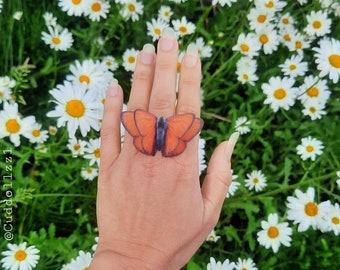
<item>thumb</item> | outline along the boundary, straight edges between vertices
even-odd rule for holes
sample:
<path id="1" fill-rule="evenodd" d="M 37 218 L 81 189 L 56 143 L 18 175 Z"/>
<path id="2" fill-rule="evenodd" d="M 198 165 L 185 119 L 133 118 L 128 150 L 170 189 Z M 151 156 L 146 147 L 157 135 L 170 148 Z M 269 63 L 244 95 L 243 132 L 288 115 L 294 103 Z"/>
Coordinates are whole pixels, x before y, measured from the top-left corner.
<path id="1" fill-rule="evenodd" d="M 208 167 L 206 176 L 202 186 L 202 195 L 204 203 L 205 212 L 204 217 L 205 222 L 212 225 L 213 228 L 217 223 L 224 200 L 232 180 L 231 165 L 231 156 L 233 152 L 235 145 L 239 136 L 239 132 L 235 132 L 230 137 L 229 141 L 222 142 L 215 150 L 210 160 Z"/>

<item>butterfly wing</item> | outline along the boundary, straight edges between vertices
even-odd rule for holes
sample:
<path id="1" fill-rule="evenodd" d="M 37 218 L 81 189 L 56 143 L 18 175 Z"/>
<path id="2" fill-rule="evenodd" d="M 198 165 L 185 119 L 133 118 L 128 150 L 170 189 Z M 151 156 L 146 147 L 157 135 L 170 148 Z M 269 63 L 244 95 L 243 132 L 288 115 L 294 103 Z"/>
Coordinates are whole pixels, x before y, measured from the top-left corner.
<path id="1" fill-rule="evenodd" d="M 180 154 L 185 150 L 187 142 L 188 142 L 195 136 L 199 133 L 203 126 L 203 120 L 197 117 L 193 114 L 184 114 L 172 116 L 168 118 L 167 129 L 167 133 L 166 131 L 164 146 L 162 150 L 163 156 L 168 157 L 176 156 Z"/>
<path id="2" fill-rule="evenodd" d="M 156 125 L 157 117 L 150 113 L 140 110 L 133 111 L 121 112 L 121 119 L 122 123 L 127 131 L 133 138 L 133 142 L 138 151 L 148 155 L 155 155 L 156 151 L 155 147 Z"/>

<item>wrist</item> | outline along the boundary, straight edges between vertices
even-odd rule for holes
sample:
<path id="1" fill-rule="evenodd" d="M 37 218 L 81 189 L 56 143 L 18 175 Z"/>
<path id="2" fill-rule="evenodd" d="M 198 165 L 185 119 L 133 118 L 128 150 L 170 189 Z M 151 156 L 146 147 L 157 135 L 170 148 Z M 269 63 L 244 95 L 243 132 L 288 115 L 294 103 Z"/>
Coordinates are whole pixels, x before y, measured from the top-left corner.
<path id="1" fill-rule="evenodd" d="M 166 270 L 178 270 L 179 268 L 172 267 L 170 262 L 158 251 L 149 252 L 148 248 L 142 247 L 138 248 L 138 250 L 130 249 L 128 253 L 124 252 L 124 248 L 119 252 L 112 250 L 100 248 L 99 244 L 95 253 L 92 261 L 90 265 L 89 270 L 132 270 L 130 269 L 149 270 L 159 269 Z"/>

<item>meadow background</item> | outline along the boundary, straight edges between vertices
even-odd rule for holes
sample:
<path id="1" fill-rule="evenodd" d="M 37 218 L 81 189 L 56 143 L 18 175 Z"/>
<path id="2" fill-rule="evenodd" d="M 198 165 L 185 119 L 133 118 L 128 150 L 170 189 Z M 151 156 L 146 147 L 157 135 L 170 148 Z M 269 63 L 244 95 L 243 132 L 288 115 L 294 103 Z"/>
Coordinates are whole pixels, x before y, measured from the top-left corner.
<path id="1" fill-rule="evenodd" d="M 204 168 L 214 148 L 236 130 L 242 131 L 232 159 L 234 181 L 238 183 L 225 201 L 220 220 L 214 231 L 184 269 L 206 269 L 211 257 L 220 262 L 251 259 L 258 269 L 336 269 L 340 262 L 339 211 L 334 211 L 333 230 L 315 225 L 301 231 L 294 219 L 289 218 L 288 197 L 295 197 L 297 188 L 305 193 L 309 187 L 315 189 L 315 205 L 327 201 L 333 206 L 339 202 L 340 156 L 340 45 L 334 46 L 336 59 L 333 77 L 319 72 L 315 47 L 320 49 L 320 40 L 325 38 L 340 42 L 340 11 L 335 1 L 310 0 L 306 1 L 215 1 L 195 0 L 179 1 L 126 1 L 101 1 L 109 5 L 106 13 L 96 21 L 87 14 L 70 15 L 58 5 L 59 1 L 38 1 L 2 0 L 0 6 L 0 111 L 5 115 L 5 104 L 18 104 L 19 119 L 34 116 L 38 133 L 44 137 L 37 143 L 27 135 L 20 135 L 20 141 L 16 146 L 4 130 L 6 126 L 0 126 L 1 148 L 1 226 L 10 218 L 5 209 L 9 207 L 4 200 L 8 190 L 12 190 L 11 203 L 13 222 L 13 240 L 6 240 L 1 236 L 5 233 L 1 227 L 0 252 L 5 251 L 8 243 L 34 245 L 39 251 L 39 260 L 34 269 L 75 269 L 64 266 L 79 256 L 79 251 L 92 254 L 97 235 L 95 205 L 98 160 L 93 158 L 89 142 L 96 143 L 100 133 L 93 128 L 83 136 L 78 130 L 75 137 L 86 142 L 83 153 L 73 154 L 68 146 L 70 134 L 67 128 L 57 126 L 58 118 L 46 116 L 56 107 L 50 91 L 67 80 L 71 73 L 70 68 L 76 62 L 107 63 L 107 73 L 119 81 L 128 97 L 133 67 L 133 58 L 127 57 L 127 49 L 141 50 L 145 43 L 157 44 L 157 38 L 148 34 L 147 24 L 159 17 L 160 6 L 167 6 L 172 14 L 166 24 L 175 28 L 175 21 L 185 19 L 193 24 L 181 22 L 191 33 L 178 32 L 181 52 L 191 43 L 205 44 L 201 52 L 203 73 L 202 84 L 202 117 L 206 123 L 202 132 L 201 158 L 202 180 L 205 173 Z M 252 9 L 273 2 L 276 8 L 265 28 L 276 33 L 274 45 L 268 50 L 252 41 L 248 43 L 255 49 L 250 57 L 239 62 L 247 53 L 235 48 L 242 33 L 258 35 L 260 30 L 250 24 L 249 15 Z M 261 222 L 266 221 L 270 213 L 277 213 L 281 222 L 288 222 L 292 232 L 288 247 L 281 244 L 277 252 L 260 244 L 256 233 L 262 230 Z M 294 101 L 285 107 L 275 108 L 264 102 L 268 97 L 263 88 L 273 77 L 292 78 L 294 85 Z M 308 75 L 325 81 L 327 95 L 315 107 L 320 114 L 316 119 L 303 113 L 305 106 L 300 97 L 317 81 L 302 90 Z M 73 41 L 65 50 L 53 49 L 43 41 L 42 32 L 49 32 L 43 14 L 51 12 L 61 27 L 71 33 Z M 306 30 L 309 15 L 313 12 L 324 12 L 332 23 L 326 33 L 314 34 Z M 296 149 L 307 136 L 317 139 L 324 147 L 312 158 L 303 159 Z M 285 75 L 280 64 L 298 54 L 308 67 L 296 75 Z M 6 171 L 5 152 L 11 148 L 13 180 L 5 179 Z M 284 31 L 279 20 L 288 12 L 291 16 L 294 32 Z M 126 3 L 143 6 L 142 11 L 134 17 L 128 17 Z M 292 42 L 284 39 L 286 33 L 305 43 L 303 48 L 294 48 Z M 251 188 L 251 175 L 252 171 L 260 171 L 265 177 L 256 180 Z M 106 88 L 110 80 L 105 77 L 101 87 Z M 249 266 L 243 269 L 256 269 Z"/>

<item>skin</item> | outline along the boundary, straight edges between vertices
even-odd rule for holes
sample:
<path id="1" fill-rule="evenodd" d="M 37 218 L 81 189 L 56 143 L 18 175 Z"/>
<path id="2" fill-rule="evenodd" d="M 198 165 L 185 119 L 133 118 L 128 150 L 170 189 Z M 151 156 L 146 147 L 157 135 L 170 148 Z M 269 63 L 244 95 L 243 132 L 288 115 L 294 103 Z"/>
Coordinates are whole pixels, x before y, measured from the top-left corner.
<path id="1" fill-rule="evenodd" d="M 186 150 L 180 156 L 164 158 L 159 151 L 155 156 L 147 156 L 137 151 L 130 135 L 126 133 L 123 147 L 121 147 L 120 118 L 123 101 L 123 93 L 120 85 L 112 84 L 107 91 L 101 134 L 101 164 L 99 172 L 97 203 L 97 215 L 99 234 L 99 242 L 90 269 L 95 270 L 128 269 L 155 269 L 172 270 L 179 269 L 187 263 L 217 223 L 224 199 L 231 181 L 231 168 L 230 159 L 238 135 L 232 135 L 231 139 L 220 144 L 215 150 L 210 160 L 205 179 L 201 188 L 199 180 L 198 145 L 198 136 L 188 143 Z M 176 106 L 176 91 L 178 44 L 172 34 L 166 33 L 158 42 L 157 56 L 150 45 L 145 46 L 138 56 L 127 110 L 143 109 L 159 116 L 168 117 L 175 114 L 192 113 L 199 117 L 200 111 L 200 91 L 201 65 L 199 57 L 192 48 L 185 55 L 182 62 Z"/>

